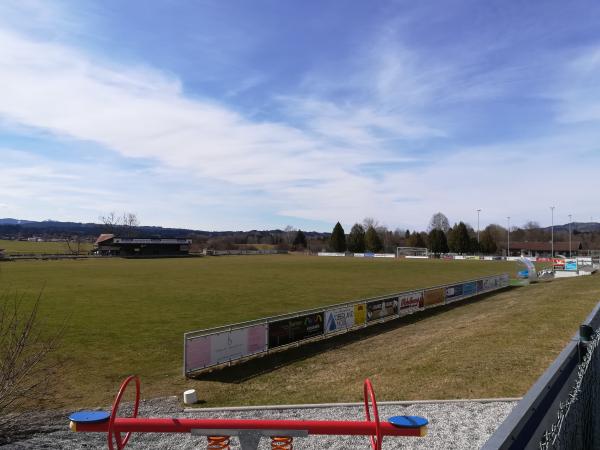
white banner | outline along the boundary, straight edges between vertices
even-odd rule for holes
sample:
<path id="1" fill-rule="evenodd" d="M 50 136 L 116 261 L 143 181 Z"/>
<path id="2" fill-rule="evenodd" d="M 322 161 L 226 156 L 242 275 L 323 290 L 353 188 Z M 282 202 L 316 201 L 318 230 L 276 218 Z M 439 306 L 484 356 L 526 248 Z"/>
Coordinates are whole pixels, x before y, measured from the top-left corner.
<path id="1" fill-rule="evenodd" d="M 355 325 L 354 306 L 349 306 L 331 310 L 325 311 L 325 334 L 341 331 L 352 327 Z"/>
<path id="2" fill-rule="evenodd" d="M 262 324 L 234 330 L 223 332 L 191 339 L 186 344 L 186 370 L 194 370 L 219 364 L 233 360 L 235 360 L 258 353 L 266 351 L 267 347 L 266 334 L 266 324 Z"/>

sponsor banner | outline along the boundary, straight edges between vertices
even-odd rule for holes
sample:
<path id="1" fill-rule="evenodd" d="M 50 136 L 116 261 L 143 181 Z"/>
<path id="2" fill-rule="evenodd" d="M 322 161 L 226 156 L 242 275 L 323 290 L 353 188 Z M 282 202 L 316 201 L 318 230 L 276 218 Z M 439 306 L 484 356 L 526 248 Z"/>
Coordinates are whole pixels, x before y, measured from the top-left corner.
<path id="1" fill-rule="evenodd" d="M 354 306 L 348 306 L 346 307 L 325 311 L 325 333 L 339 332 L 355 326 L 354 310 Z"/>
<path id="2" fill-rule="evenodd" d="M 268 328 L 269 337 L 268 344 L 270 349 L 324 334 L 324 313 L 320 312 L 301 316 L 269 323 Z"/>
<path id="3" fill-rule="evenodd" d="M 500 277 L 500 285 L 501 287 L 505 287 L 509 286 L 510 282 L 510 276 L 507 274 L 502 274 Z"/>
<path id="4" fill-rule="evenodd" d="M 455 255 L 454 258 L 456 260 L 464 260 L 465 258 L 465 256 L 461 255 Z"/>
<path id="5" fill-rule="evenodd" d="M 246 357 L 266 351 L 266 324 L 262 324 L 253 326 L 214 334 L 188 340 L 186 344 L 186 370 L 193 370 L 211 366 Z"/>
<path id="6" fill-rule="evenodd" d="M 458 299 L 463 296 L 463 285 L 461 284 L 457 284 L 459 285 L 455 285 L 447 287 L 446 290 L 445 295 L 446 301 L 453 301 Z"/>
<path id="7" fill-rule="evenodd" d="M 367 321 L 371 321 L 375 320 L 380 319 L 394 315 L 398 315 L 398 297 L 393 297 L 388 299 L 380 300 L 367 303 Z"/>
<path id="8" fill-rule="evenodd" d="M 354 316 L 355 324 L 356 326 L 365 324 L 366 322 L 366 304 L 363 303 L 361 304 L 354 305 Z"/>
<path id="9" fill-rule="evenodd" d="M 320 252 L 319 251 L 318 256 L 345 256 L 345 253 L 341 253 L 325 252 Z"/>
<path id="10" fill-rule="evenodd" d="M 365 254 L 363 253 L 354 253 L 353 256 L 356 257 L 364 258 L 365 256 Z"/>
<path id="11" fill-rule="evenodd" d="M 483 280 L 483 291 L 488 291 L 493 290 L 499 287 L 499 277 L 491 277 Z"/>
<path id="12" fill-rule="evenodd" d="M 403 257 L 407 259 L 426 259 L 430 258 L 427 256 L 411 255 L 407 255 Z"/>
<path id="13" fill-rule="evenodd" d="M 477 280 L 477 292 L 482 292 L 484 291 L 483 284 L 483 280 Z"/>
<path id="14" fill-rule="evenodd" d="M 433 306 L 444 303 L 445 292 L 445 288 L 434 288 L 436 289 L 424 290 L 424 306 L 427 307 Z"/>
<path id="15" fill-rule="evenodd" d="M 567 271 L 577 271 L 578 267 L 578 263 L 577 259 L 567 259 L 565 260 L 564 269 Z"/>
<path id="16" fill-rule="evenodd" d="M 408 315 L 423 309 L 424 305 L 423 292 L 419 291 L 400 295 L 398 298 L 399 310 L 399 315 L 401 316 Z"/>
<path id="17" fill-rule="evenodd" d="M 374 254 L 374 257 L 377 258 L 395 258 L 395 254 Z"/>
<path id="18" fill-rule="evenodd" d="M 463 296 L 468 296 L 475 295 L 477 292 L 477 282 L 467 282 L 469 283 L 464 283 L 462 286 Z"/>
<path id="19" fill-rule="evenodd" d="M 544 257 L 538 257 L 534 260 L 537 262 L 553 262 L 553 260 L 552 258 Z"/>
<path id="20" fill-rule="evenodd" d="M 481 258 L 480 256 L 472 255 L 465 255 L 464 258 L 466 260 L 480 260 Z"/>
<path id="21" fill-rule="evenodd" d="M 367 258 L 371 258 L 375 256 L 375 254 L 371 252 L 366 252 L 365 254 L 364 252 L 364 257 Z"/>

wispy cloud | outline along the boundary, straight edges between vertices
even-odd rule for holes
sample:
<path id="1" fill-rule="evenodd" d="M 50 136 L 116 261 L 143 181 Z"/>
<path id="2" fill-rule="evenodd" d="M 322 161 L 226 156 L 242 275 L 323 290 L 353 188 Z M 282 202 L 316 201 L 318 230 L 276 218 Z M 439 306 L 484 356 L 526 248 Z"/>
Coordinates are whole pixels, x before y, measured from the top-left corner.
<path id="1" fill-rule="evenodd" d="M 391 226 L 423 227 L 432 211 L 446 210 L 452 220 L 467 219 L 476 207 L 484 208 L 490 221 L 501 221 L 507 215 L 529 217 L 533 196 L 528 177 L 569 169 L 580 174 L 587 190 L 598 188 L 592 165 L 579 163 L 570 147 L 589 162 L 600 134 L 585 124 L 600 119 L 600 50 L 593 46 L 566 52 L 518 53 L 519 43 L 508 33 L 495 43 L 496 32 L 481 30 L 475 39 L 461 38 L 448 47 L 438 35 L 436 44 L 417 46 L 403 35 L 431 15 L 421 11 L 389 18 L 345 57 L 306 68 L 299 85 L 269 90 L 267 68 L 239 73 L 236 87 L 222 85 L 220 98 L 201 86 L 191 89 L 184 76 L 155 64 L 116 61 L 107 50 L 85 48 L 68 34 L 81 32 L 68 9 L 41 2 L 7 2 L 0 5 L 0 125 L 16 133 L 44 135 L 50 140 L 67 140 L 81 146 L 73 161 L 62 159 L 40 145 L 28 155 L 25 148 L 0 147 L 1 202 L 28 219 L 24 204 L 75 219 L 77 214 L 92 218 L 111 209 L 135 209 L 140 202 L 147 218 L 161 223 L 160 214 L 190 226 L 219 228 L 280 226 L 285 224 L 260 223 L 260 217 L 289 217 L 314 221 L 351 223 L 369 215 Z M 566 190 L 552 190 L 553 201 L 587 210 L 584 200 L 572 198 Z M 234 100 L 251 92 L 261 115 L 251 115 Z M 525 100 L 542 104 L 540 117 L 531 115 L 520 106 Z M 533 129 L 512 134 L 502 129 L 518 128 L 524 119 Z M 143 169 L 131 169 L 131 161 L 143 161 Z M 227 58 L 220 56 L 221 68 L 229 68 Z M 544 36 L 543 30 L 532 27 L 535 36 Z M 434 23 L 444 24 L 439 10 Z M 78 204 L 78 210 L 61 206 Z"/>

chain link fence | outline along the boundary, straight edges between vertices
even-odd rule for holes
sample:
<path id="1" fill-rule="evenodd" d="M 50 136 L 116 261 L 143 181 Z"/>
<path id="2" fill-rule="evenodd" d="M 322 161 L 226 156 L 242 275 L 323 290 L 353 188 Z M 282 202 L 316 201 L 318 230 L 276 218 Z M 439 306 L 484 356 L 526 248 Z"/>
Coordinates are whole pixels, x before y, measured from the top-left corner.
<path id="1" fill-rule="evenodd" d="M 569 449 L 600 449 L 600 351 L 598 347 L 600 343 L 600 332 L 596 332 L 587 344 L 580 345 L 580 351 L 585 353 L 583 360 L 578 367 L 576 379 L 565 402 L 560 402 L 555 422 L 544 433 L 539 444 L 540 450 Z"/>

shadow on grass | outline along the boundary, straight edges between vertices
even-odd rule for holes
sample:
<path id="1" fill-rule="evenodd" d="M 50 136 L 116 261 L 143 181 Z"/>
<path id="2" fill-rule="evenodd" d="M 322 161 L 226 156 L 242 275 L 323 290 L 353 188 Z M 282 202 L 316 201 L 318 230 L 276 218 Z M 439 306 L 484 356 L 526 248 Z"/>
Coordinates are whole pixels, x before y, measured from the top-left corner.
<path id="1" fill-rule="evenodd" d="M 343 347 L 370 337 L 391 331 L 403 326 L 445 313 L 461 306 L 482 301 L 499 293 L 514 289 L 514 287 L 509 287 L 473 298 L 457 301 L 448 305 L 430 309 L 379 324 L 314 341 L 289 347 L 230 365 L 216 368 L 209 372 L 203 373 L 190 377 L 197 380 L 212 381 L 237 384 L 241 383 L 264 374 L 268 373 L 295 362 L 301 361 L 330 350 Z"/>

